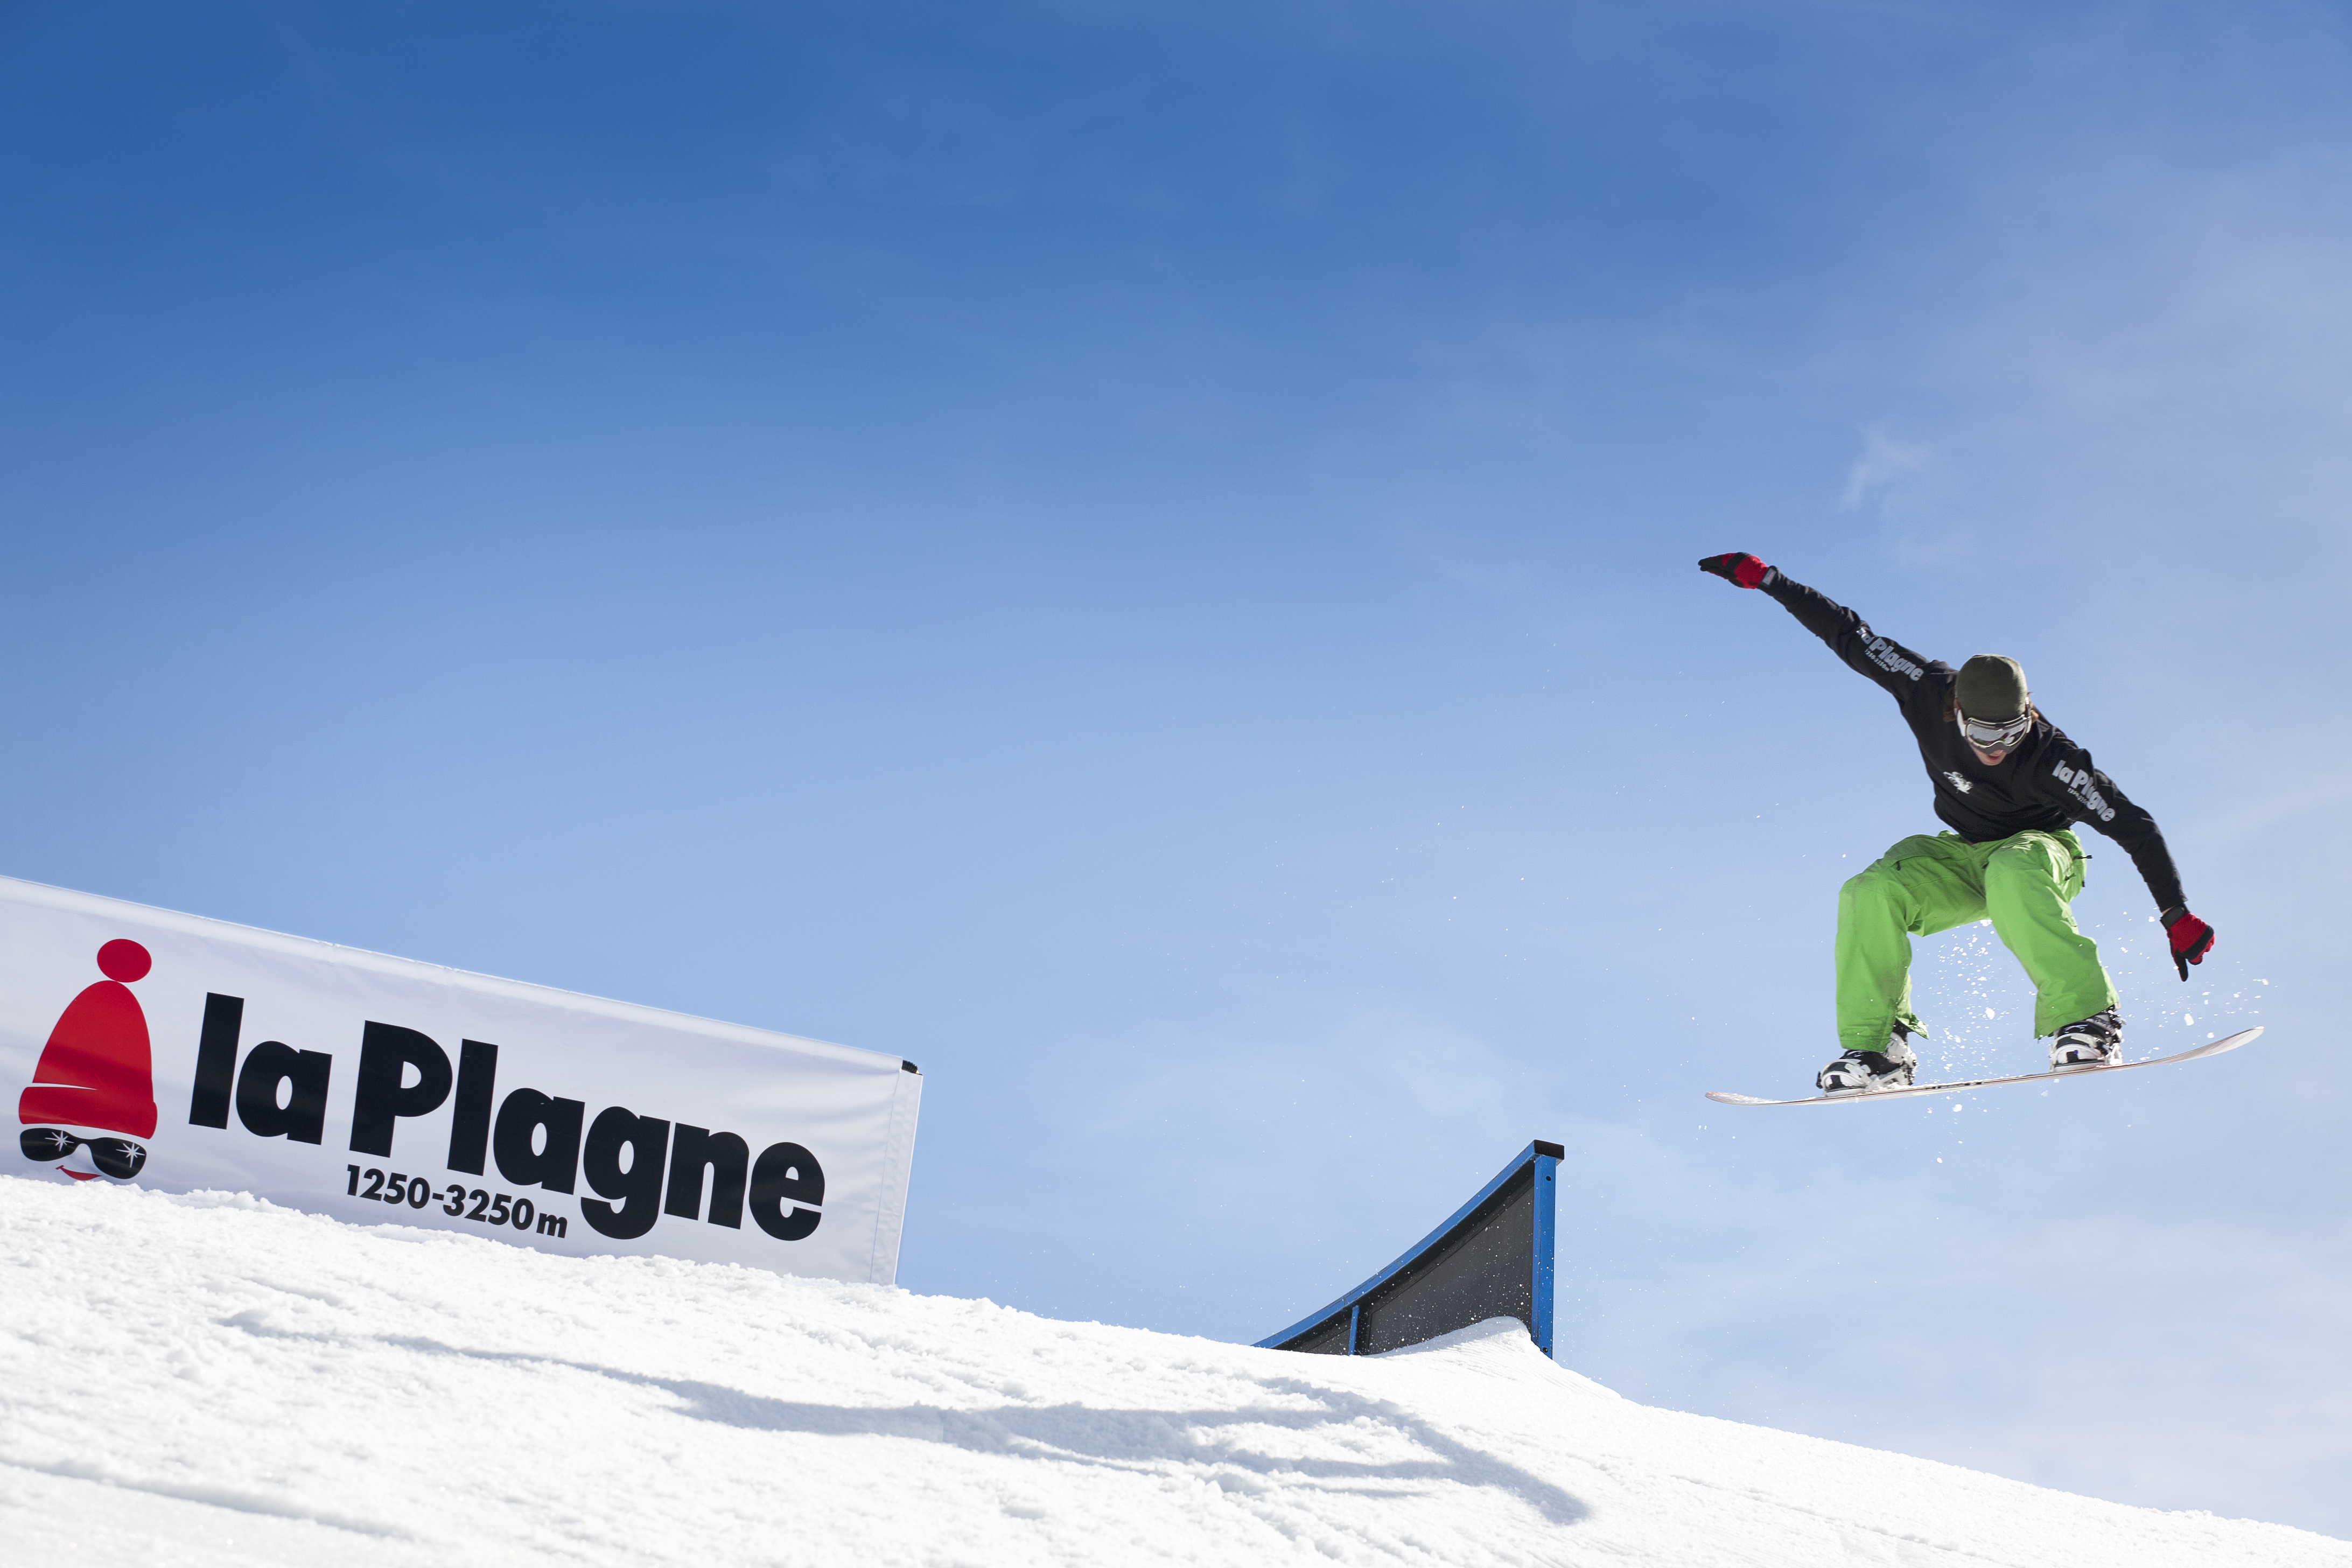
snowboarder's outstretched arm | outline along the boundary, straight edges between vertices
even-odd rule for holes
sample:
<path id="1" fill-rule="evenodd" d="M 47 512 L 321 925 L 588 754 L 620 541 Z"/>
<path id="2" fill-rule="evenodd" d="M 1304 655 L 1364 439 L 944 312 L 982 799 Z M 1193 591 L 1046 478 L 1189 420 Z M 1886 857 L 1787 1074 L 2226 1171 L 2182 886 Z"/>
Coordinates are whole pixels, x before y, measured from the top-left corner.
<path id="1" fill-rule="evenodd" d="M 1749 554 L 1735 552 L 1701 560 L 1699 568 L 1744 588 L 1761 588 L 1830 647 L 1848 667 L 1874 681 L 1906 706 L 1916 699 L 1922 678 L 1934 662 L 1873 631 L 1859 616 Z"/>

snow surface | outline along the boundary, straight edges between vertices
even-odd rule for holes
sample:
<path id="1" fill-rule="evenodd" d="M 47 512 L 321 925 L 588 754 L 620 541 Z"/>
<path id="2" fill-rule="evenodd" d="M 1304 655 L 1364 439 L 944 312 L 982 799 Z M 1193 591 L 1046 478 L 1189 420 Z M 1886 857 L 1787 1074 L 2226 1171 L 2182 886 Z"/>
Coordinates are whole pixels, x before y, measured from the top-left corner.
<path id="1" fill-rule="evenodd" d="M 1939 1464 L 1635 1405 L 1540 1357 L 1515 1323 L 1496 1322 L 1384 1358 L 1310 1357 L 1025 1314 L 988 1303 L 651 1258 L 568 1259 L 446 1232 L 348 1226 L 236 1196 L 0 1182 L 0 1559 L 19 1563 L 1285 1563 L 2089 1565 L 2352 1564 L 2352 1545 L 2286 1527 L 2102 1503 Z"/>

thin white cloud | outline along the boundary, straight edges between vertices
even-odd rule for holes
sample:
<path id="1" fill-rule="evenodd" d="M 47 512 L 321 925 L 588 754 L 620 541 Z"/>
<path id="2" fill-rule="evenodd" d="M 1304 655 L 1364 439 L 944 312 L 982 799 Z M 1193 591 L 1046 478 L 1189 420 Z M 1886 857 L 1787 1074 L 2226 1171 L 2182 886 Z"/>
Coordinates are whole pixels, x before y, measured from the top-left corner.
<path id="1" fill-rule="evenodd" d="M 1874 424 L 1861 427 L 1862 449 L 1850 467 L 1842 503 L 1849 509 L 1858 507 L 1907 478 L 1926 472 L 1931 465 L 1933 453 L 1925 445 L 1899 440 L 1888 434 L 1884 424 Z"/>

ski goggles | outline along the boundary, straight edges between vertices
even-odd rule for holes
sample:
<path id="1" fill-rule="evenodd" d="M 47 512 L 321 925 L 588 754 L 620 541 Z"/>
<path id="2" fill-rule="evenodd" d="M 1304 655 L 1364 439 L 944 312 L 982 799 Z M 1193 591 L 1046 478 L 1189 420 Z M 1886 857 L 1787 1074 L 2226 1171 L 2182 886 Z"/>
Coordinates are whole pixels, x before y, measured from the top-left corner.
<path id="1" fill-rule="evenodd" d="M 1988 752 L 2011 750 L 2032 728 L 2032 715 L 2028 710 L 2007 721 L 1993 721 L 1972 719 L 1964 714 L 1958 715 L 1958 724 L 1967 741 L 1975 748 Z"/>
<path id="2" fill-rule="evenodd" d="M 63 1159 L 78 1148 L 87 1147 L 99 1172 L 123 1181 L 137 1176 L 148 1154 L 142 1145 L 130 1139 L 115 1137 L 84 1139 L 58 1127 L 27 1128 L 20 1136 L 20 1148 L 27 1159 L 43 1162 Z"/>

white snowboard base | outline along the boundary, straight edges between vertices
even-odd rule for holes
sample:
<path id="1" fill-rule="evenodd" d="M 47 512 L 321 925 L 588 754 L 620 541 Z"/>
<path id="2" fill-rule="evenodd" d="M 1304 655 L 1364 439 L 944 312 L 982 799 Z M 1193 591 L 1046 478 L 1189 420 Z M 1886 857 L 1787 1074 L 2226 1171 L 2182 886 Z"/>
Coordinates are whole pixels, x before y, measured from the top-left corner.
<path id="1" fill-rule="evenodd" d="M 2078 1079 L 2212 1057 L 2247 1044 L 2264 1032 L 2259 1026 L 2172 1056 L 2146 1060 L 2017 1076 L 1948 1082 L 1782 1100 L 1767 1100 L 1724 1091 L 1706 1091 L 1706 1098 L 1721 1103 L 1743 1106 L 1812 1105 L 1883 1100 L 1918 1095 L 1941 1094 L 2002 1085 Z"/>

